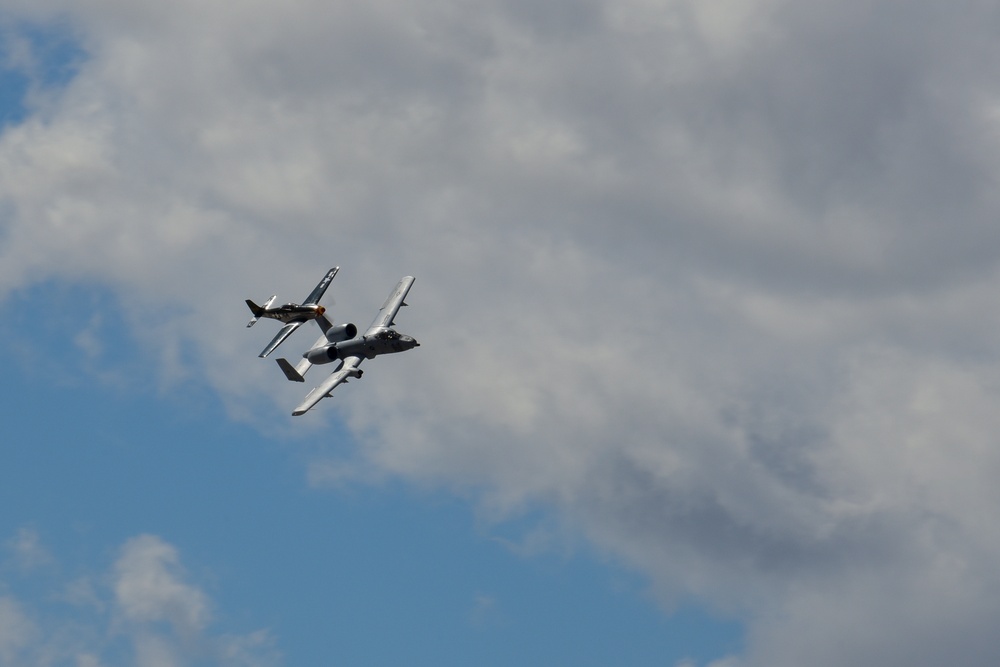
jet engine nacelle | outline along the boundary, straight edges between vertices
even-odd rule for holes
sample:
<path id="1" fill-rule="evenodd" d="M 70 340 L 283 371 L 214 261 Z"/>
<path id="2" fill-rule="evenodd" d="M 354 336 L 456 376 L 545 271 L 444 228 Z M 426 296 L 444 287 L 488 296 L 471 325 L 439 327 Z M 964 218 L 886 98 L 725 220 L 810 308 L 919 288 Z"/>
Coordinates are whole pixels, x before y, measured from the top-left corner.
<path id="1" fill-rule="evenodd" d="M 327 340 L 332 343 L 336 343 L 346 341 L 357 337 L 357 327 L 352 323 L 346 323 L 341 325 L 331 326 L 325 333 Z"/>
<path id="2" fill-rule="evenodd" d="M 337 349 L 336 343 L 310 350 L 303 355 L 311 364 L 325 364 L 339 359 L 340 355 Z"/>
<path id="3" fill-rule="evenodd" d="M 332 343 L 323 347 L 313 349 L 305 353 L 304 357 L 312 364 L 324 364 L 351 356 L 364 356 L 364 339 L 353 338 L 348 340 L 337 343 Z"/>

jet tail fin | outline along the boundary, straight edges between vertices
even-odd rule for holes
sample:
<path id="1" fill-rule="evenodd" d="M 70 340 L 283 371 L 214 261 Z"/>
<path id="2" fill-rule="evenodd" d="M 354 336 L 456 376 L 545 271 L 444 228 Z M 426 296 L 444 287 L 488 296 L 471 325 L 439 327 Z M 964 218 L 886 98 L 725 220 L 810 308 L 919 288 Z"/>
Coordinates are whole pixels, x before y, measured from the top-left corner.
<path id="1" fill-rule="evenodd" d="M 276 361 L 288 380 L 296 382 L 304 382 L 304 378 L 285 358 L 278 358 Z"/>

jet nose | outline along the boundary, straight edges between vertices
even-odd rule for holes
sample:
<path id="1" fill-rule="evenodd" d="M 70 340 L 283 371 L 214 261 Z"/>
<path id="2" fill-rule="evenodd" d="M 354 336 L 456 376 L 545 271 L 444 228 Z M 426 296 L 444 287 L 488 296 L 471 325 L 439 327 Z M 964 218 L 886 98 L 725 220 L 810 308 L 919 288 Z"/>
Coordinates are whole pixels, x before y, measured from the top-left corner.
<path id="1" fill-rule="evenodd" d="M 410 336 L 404 336 L 402 341 L 410 347 L 419 347 L 419 342 L 414 338 Z"/>

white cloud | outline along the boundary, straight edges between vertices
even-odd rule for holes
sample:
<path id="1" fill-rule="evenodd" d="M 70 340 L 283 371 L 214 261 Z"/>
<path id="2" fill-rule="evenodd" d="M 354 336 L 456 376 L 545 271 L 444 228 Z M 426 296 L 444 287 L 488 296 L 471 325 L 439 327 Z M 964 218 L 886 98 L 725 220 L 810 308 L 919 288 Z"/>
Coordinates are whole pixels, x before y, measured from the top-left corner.
<path id="1" fill-rule="evenodd" d="M 114 587 L 117 604 L 126 620 L 143 623 L 165 620 L 170 622 L 178 633 L 184 634 L 200 632 L 208 622 L 210 616 L 206 597 L 200 590 L 184 582 L 176 549 L 155 536 L 143 535 L 131 539 L 124 545 L 120 558 L 116 563 Z"/>
<path id="2" fill-rule="evenodd" d="M 6 665 L 15 665 L 21 662 L 20 658 L 24 651 L 35 642 L 39 632 L 35 624 L 24 611 L 18 601 L 8 596 L 2 596 L 0 600 L 0 662 Z"/>
<path id="3" fill-rule="evenodd" d="M 184 664 L 171 645 L 162 637 L 144 634 L 137 637 L 135 644 L 135 654 L 136 664 L 140 667 L 180 667 Z"/>
<path id="4" fill-rule="evenodd" d="M 241 635 L 219 633 L 213 630 L 208 610 L 212 603 L 204 591 L 187 580 L 176 548 L 155 535 L 140 535 L 125 542 L 110 572 L 86 575 L 66 584 L 58 581 L 58 566 L 30 574 L 50 592 L 26 601 L 12 594 L 0 596 L 0 664 L 13 667 L 21 665 L 73 664 L 79 667 L 98 667 L 124 660 L 141 667 L 159 667 L 202 664 L 248 667 L 271 667 L 282 663 L 271 635 L 264 629 Z"/>
<path id="5" fill-rule="evenodd" d="M 24 570 L 31 570 L 49 565 L 53 562 L 52 556 L 42 543 L 38 531 L 32 528 L 22 527 L 15 536 L 6 542 L 5 546 L 11 551 L 17 565 Z"/>
<path id="6" fill-rule="evenodd" d="M 613 3 L 424 2 L 356 6 L 298 0 L 279 4 L 53 2 L 8 7 L 37 16 L 65 14 L 90 57 L 64 92 L 0 138 L 0 196 L 3 200 L 0 288 L 4 293 L 46 277 L 111 285 L 138 332 L 156 326 L 156 351 L 168 377 L 206 376 L 238 416 L 286 411 L 303 389 L 283 385 L 271 364 L 251 364 L 265 334 L 243 331 L 242 299 L 274 293 L 297 299 L 332 262 L 343 268 L 331 290 L 335 316 L 365 324 L 400 274 L 418 276 L 399 327 L 421 339 L 421 349 L 373 365 L 307 423 L 338 413 L 359 436 L 359 461 L 315 466 L 315 480 L 391 474 L 475 493 L 490 514 L 543 505 L 601 548 L 647 573 L 666 602 L 691 594 L 750 620 L 746 665 L 939 664 L 949 649 L 952 661 L 992 665 L 999 656 L 986 623 L 1000 608 L 995 569 L 1000 537 L 993 523 L 997 381 L 998 201 L 996 64 L 1000 58 L 991 11 L 979 3 L 870 2 L 736 3 L 630 0 Z M 162 546 L 137 544 L 134 585 L 121 600 L 122 613 L 201 631 L 209 615 Z"/>

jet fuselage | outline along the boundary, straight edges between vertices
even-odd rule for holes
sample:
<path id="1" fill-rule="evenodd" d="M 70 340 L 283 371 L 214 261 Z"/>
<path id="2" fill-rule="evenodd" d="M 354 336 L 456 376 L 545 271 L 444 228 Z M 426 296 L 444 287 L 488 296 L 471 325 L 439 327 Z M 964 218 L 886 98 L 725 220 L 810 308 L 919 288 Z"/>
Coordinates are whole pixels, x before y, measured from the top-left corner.
<path id="1" fill-rule="evenodd" d="M 361 336 L 345 341 L 330 344 L 323 347 L 313 349 L 302 355 L 313 364 L 324 364 L 351 356 L 364 357 L 370 359 L 380 355 L 405 351 L 420 345 L 413 337 L 399 333 L 393 329 L 386 328 L 371 334 Z"/>

